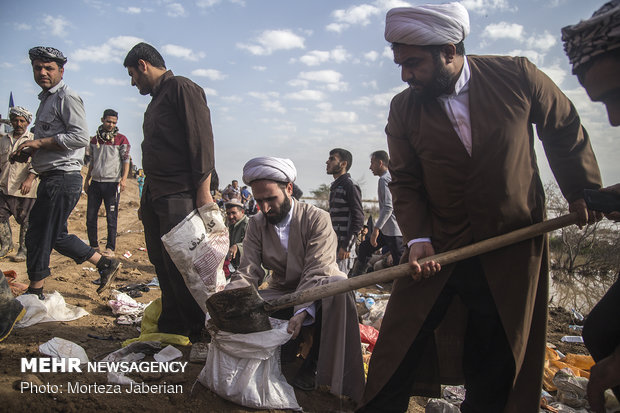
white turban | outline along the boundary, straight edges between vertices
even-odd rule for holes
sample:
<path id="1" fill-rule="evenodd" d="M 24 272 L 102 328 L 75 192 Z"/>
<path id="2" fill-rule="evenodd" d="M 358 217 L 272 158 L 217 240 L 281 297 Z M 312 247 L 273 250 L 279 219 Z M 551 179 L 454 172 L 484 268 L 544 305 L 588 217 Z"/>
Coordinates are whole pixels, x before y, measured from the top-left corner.
<path id="1" fill-rule="evenodd" d="M 254 181 L 264 179 L 282 182 L 294 182 L 297 176 L 297 172 L 293 162 L 289 159 L 270 157 L 258 157 L 252 159 L 246 163 L 243 169 L 243 182 L 249 186 Z"/>
<path id="2" fill-rule="evenodd" d="M 385 38 L 388 42 L 419 46 L 456 44 L 464 40 L 470 31 L 469 15 L 464 6 L 457 2 L 434 5 L 430 4 L 413 7 L 394 8 L 388 11 L 386 18 Z"/>

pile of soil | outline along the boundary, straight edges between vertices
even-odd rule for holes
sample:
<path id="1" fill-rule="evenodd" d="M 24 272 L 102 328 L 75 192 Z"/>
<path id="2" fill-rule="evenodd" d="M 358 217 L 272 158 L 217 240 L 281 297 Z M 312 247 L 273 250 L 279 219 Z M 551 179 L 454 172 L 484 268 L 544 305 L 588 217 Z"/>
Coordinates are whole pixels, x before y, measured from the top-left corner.
<path id="1" fill-rule="evenodd" d="M 181 385 L 183 390 L 176 393 L 109 394 L 97 392 L 93 386 L 89 392 L 80 394 L 66 392 L 68 384 L 107 384 L 105 373 L 21 373 L 21 358 L 42 357 L 38 346 L 57 336 L 83 346 L 91 361 L 97 361 L 119 348 L 122 341 L 139 336 L 139 332 L 135 326 L 118 325 L 107 303 L 111 296 L 109 292 L 99 296 L 92 281 L 99 278 L 92 264 L 79 264 L 53 251 L 50 266 L 52 275 L 45 281 L 45 292 L 58 291 L 68 303 L 85 309 L 91 315 L 69 322 L 44 323 L 21 329 L 15 329 L 0 345 L 0 398 L 2 411 L 29 412 L 134 411 L 139 408 L 149 412 L 188 411 L 231 412 L 256 412 L 257 410 L 242 407 L 219 397 L 195 381 L 203 366 L 201 363 L 188 363 L 184 373 L 167 374 L 155 373 L 132 375 L 136 380 L 151 384 Z M 124 264 L 112 287 L 118 288 L 129 284 L 148 283 L 156 276 L 145 250 L 143 227 L 137 216 L 139 203 L 137 183 L 129 178 L 126 190 L 122 193 L 119 210 L 116 256 Z M 296 391 L 297 399 L 304 411 L 313 412 L 353 411 L 354 407 L 350 401 L 335 396 L 322 389 L 312 392 Z M 563 352 L 586 353 L 584 345 L 560 343 L 562 335 L 576 335 L 567 326 L 575 323 L 568 312 L 559 309 L 550 312 L 549 340 Z M 86 240 L 86 196 L 84 193 L 68 222 L 69 232 Z M 15 270 L 18 275 L 17 281 L 28 284 L 25 263 L 14 263 L 5 257 L 0 263 L 2 271 Z M 161 296 L 159 288 L 152 288 L 135 300 L 147 303 Z M 105 247 L 106 225 L 102 207 L 99 219 L 100 247 Z M 409 412 L 423 412 L 424 398 L 411 398 Z M 33 384 L 38 391 L 20 390 L 22 382 Z M 18 239 L 19 228 L 11 218 L 14 242 Z M 190 347 L 180 347 L 185 362 L 189 360 Z M 62 386 L 63 392 L 50 391 L 54 385 Z M 284 370 L 285 375 L 290 378 L 291 372 Z"/>

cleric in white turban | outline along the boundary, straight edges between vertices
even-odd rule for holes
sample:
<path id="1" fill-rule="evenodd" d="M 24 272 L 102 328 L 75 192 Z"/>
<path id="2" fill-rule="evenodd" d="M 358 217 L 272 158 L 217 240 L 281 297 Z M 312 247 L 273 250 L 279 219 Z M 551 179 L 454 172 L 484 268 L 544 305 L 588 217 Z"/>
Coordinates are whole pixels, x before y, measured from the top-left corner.
<path id="1" fill-rule="evenodd" d="M 243 182 L 249 186 L 253 181 L 265 179 L 280 182 L 294 182 L 297 176 L 297 172 L 293 163 L 290 159 L 271 157 L 266 156 L 254 158 L 247 162 L 243 169 Z"/>
<path id="2" fill-rule="evenodd" d="M 464 6 L 457 2 L 442 4 L 430 4 L 411 7 L 394 8 L 388 11 L 386 18 L 385 38 L 388 42 L 402 44 L 420 46 L 456 44 L 464 40 L 470 30 L 469 15 Z"/>

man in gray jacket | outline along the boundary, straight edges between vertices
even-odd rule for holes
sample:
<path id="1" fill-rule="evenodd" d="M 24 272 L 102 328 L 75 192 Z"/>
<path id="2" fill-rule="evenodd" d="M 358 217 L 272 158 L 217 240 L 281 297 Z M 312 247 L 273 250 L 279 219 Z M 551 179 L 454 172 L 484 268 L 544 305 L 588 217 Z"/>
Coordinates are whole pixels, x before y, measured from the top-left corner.
<path id="1" fill-rule="evenodd" d="M 28 50 L 35 81 L 43 89 L 38 97 L 41 102 L 37 111 L 33 139 L 19 145 L 10 157 L 12 162 L 25 162 L 32 156 L 31 165 L 40 178 L 36 201 L 30 213 L 29 224 L 25 239 L 27 251 L 27 270 L 30 283 L 27 293 L 37 295 L 40 299 L 44 299 L 43 291 L 44 279 L 51 274 L 49 265 L 52 248 L 79 264 L 88 261 L 96 266 L 100 275 L 100 285 L 96 292 L 100 293 L 108 287 L 116 275 L 121 265 L 118 260 L 104 257 L 67 230 L 67 220 L 79 200 L 82 188 L 82 177 L 80 173 L 84 156 L 84 148 L 88 145 L 89 139 L 83 103 L 80 97 L 63 82 L 64 66 L 67 60 L 60 50 L 49 47 L 36 47 Z"/>
<path id="2" fill-rule="evenodd" d="M 381 150 L 372 153 L 370 165 L 370 169 L 375 176 L 379 176 L 378 187 L 379 214 L 373 230 L 369 237 L 360 244 L 358 258 L 351 275 L 356 276 L 365 272 L 368 261 L 373 252 L 385 246 L 389 249 L 392 259 L 393 265 L 397 265 L 403 252 L 402 234 L 398 226 L 393 210 L 391 193 L 388 187 L 391 177 L 388 169 L 389 161 L 389 157 L 386 151 Z"/>

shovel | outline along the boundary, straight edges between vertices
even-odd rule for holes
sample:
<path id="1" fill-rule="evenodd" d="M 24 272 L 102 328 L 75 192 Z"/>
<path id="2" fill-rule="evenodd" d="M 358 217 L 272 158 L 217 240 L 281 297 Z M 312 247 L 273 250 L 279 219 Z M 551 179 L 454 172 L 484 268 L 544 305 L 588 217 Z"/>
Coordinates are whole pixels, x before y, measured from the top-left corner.
<path id="1" fill-rule="evenodd" d="M 205 302 L 213 322 L 218 329 L 225 331 L 244 334 L 254 332 L 270 330 L 269 314 L 275 311 L 357 289 L 411 275 L 412 271 L 410 264 L 407 263 L 340 281 L 322 285 L 284 295 L 274 300 L 266 302 L 260 297 L 254 286 L 225 290 L 214 294 Z M 433 260 L 443 266 L 507 246 L 577 223 L 577 213 L 571 213 L 488 239 L 456 249 L 438 254 L 418 260 L 420 264 Z"/>

